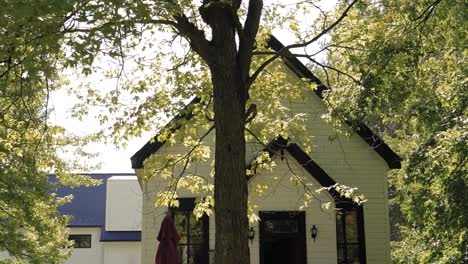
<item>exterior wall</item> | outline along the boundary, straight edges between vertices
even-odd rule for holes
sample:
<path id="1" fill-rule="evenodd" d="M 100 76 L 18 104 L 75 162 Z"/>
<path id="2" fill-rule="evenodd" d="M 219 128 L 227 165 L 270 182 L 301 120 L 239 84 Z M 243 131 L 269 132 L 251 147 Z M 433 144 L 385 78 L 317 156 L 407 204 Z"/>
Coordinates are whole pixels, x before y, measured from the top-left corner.
<path id="1" fill-rule="evenodd" d="M 106 231 L 141 231 L 142 203 L 142 193 L 136 176 L 112 176 L 107 181 L 106 204 L 106 218 L 105 225 Z"/>
<path id="2" fill-rule="evenodd" d="M 103 264 L 136 264 L 141 263 L 141 242 L 103 242 L 104 254 L 104 260 Z"/>
<path id="3" fill-rule="evenodd" d="M 254 188 L 258 184 L 268 184 L 270 187 L 264 196 L 259 197 L 251 193 L 249 198 L 252 203 L 257 206 L 256 212 L 257 216 L 259 211 L 299 211 L 299 207 L 302 203 L 301 197 L 304 193 L 302 188 L 291 183 L 290 179 L 293 175 L 285 163 L 278 159 L 275 159 L 278 164 L 273 172 L 266 172 L 260 173 L 253 178 L 249 184 L 250 189 Z M 322 211 L 318 202 L 314 202 L 305 210 L 306 214 L 306 235 L 308 263 L 321 263 L 328 264 L 336 262 L 336 245 L 335 212 L 332 210 L 326 211 Z M 158 245 L 156 238 L 159 228 L 168 208 L 154 207 L 155 196 L 158 191 L 160 186 L 165 186 L 163 181 L 158 181 L 157 178 L 152 178 L 144 187 L 145 192 L 144 194 L 143 209 L 144 213 L 142 235 L 142 264 L 150 264 L 154 263 L 154 259 Z M 303 179 L 305 183 L 312 184 L 311 188 L 314 189 L 321 187 L 292 157 L 288 156 L 289 165 L 293 168 L 294 173 Z M 251 223 L 251 227 L 255 228 L 256 233 L 253 243 L 249 243 L 251 252 L 251 263 L 259 263 L 259 230 L 258 223 Z M 209 221 L 209 239 L 210 251 L 214 252 L 214 243 L 215 221 L 214 216 L 210 216 Z M 311 240 L 311 227 L 315 224 L 319 230 L 319 235 L 315 243 Z M 331 197 L 325 193 L 319 196 L 323 203 L 331 201 Z M 180 198 L 189 197 L 195 197 L 192 193 L 182 191 L 179 195 Z M 199 171 L 203 166 L 198 167 Z"/>
<path id="4" fill-rule="evenodd" d="M 104 260 L 103 255 L 103 245 L 100 241 L 101 228 L 99 227 L 92 228 L 88 227 L 71 227 L 70 230 L 70 234 L 91 234 L 91 248 L 74 248 L 70 259 L 65 263 L 70 264 L 80 264 L 84 263 L 91 264 L 102 264 Z"/>
<path id="5" fill-rule="evenodd" d="M 91 234 L 91 248 L 74 248 L 71 257 L 66 263 L 70 264 L 133 264 L 140 263 L 141 242 L 100 242 L 101 228 L 77 227 L 72 227 L 70 230 L 70 234 Z"/>
<path id="6" fill-rule="evenodd" d="M 277 165 L 273 172 L 265 171 L 258 174 L 250 181 L 249 186 L 250 190 L 254 189 L 257 184 L 265 185 L 266 183 L 269 187 L 263 196 L 256 195 L 251 191 L 249 195 L 249 199 L 253 204 L 257 206 L 256 213 L 260 211 L 301 211 L 299 207 L 303 204 L 303 198 L 304 191 L 303 186 L 298 186 L 290 181 L 294 174 L 302 179 L 305 184 L 308 184 L 311 190 L 316 190 L 322 186 L 311 177 L 293 157 L 287 154 L 284 160 L 278 158 L 274 159 Z M 308 264 L 335 264 L 337 259 L 336 244 L 335 212 L 332 205 L 330 210 L 321 210 L 321 204 L 333 201 L 331 197 L 328 193 L 324 192 L 317 196 L 319 200 L 313 200 L 311 204 L 305 208 L 306 252 Z M 251 263 L 260 263 L 259 242 L 259 223 L 251 223 L 251 227 L 253 227 L 256 232 L 253 243 L 249 243 L 250 247 Z M 318 233 L 315 243 L 311 237 L 311 229 L 314 224 L 318 229 Z M 290 171 L 287 162 L 292 169 Z"/>
<path id="7" fill-rule="evenodd" d="M 163 220 L 168 209 L 164 207 L 155 207 L 154 204 L 158 192 L 167 186 L 166 181 L 156 177 L 152 177 L 145 183 L 141 183 L 143 194 L 143 207 L 142 230 L 142 251 L 141 253 L 142 263 L 147 264 L 153 264 L 155 257 L 157 248 L 159 244 L 156 238 Z M 201 175 L 209 175 L 211 170 L 211 162 L 214 157 L 214 151 L 212 151 L 211 158 L 205 162 L 199 163 L 190 168 L 191 172 Z M 165 144 L 158 152 L 159 155 L 164 155 L 170 153 L 185 153 L 185 149 L 182 145 L 178 144 L 171 146 Z M 209 223 L 209 233 L 210 241 L 209 245 L 210 249 L 214 249 L 214 218 L 210 216 Z M 214 150 L 214 132 L 211 132 L 205 139 L 204 143 L 211 146 Z M 180 198 L 184 198 L 197 197 L 188 191 L 180 190 L 178 194 Z M 137 175 L 140 175 L 144 172 L 141 170 L 136 170 Z M 178 173 L 177 169 L 174 173 Z"/>
<path id="8" fill-rule="evenodd" d="M 385 161 L 362 139 L 357 135 L 353 135 L 349 138 L 340 134 L 335 140 L 330 142 L 329 137 L 338 134 L 331 125 L 326 123 L 321 117 L 327 113 L 323 101 L 314 94 L 310 94 L 304 101 L 291 103 L 290 108 L 294 111 L 310 114 L 306 125 L 311 135 L 314 146 L 309 156 L 338 183 L 359 188 L 359 192 L 365 195 L 368 200 L 364 206 L 365 242 L 368 264 L 376 263 L 390 263 L 390 232 L 388 202 L 388 192 L 387 175 L 389 168 Z M 292 72 L 290 78 L 298 80 Z M 300 145 L 301 139 L 293 139 Z"/>
<path id="9" fill-rule="evenodd" d="M 387 177 L 388 167 L 384 160 L 365 142 L 359 136 L 355 135 L 350 138 L 337 134 L 332 125 L 328 124 L 321 118 L 326 112 L 323 102 L 315 94 L 311 93 L 303 101 L 290 103 L 289 107 L 294 112 L 309 113 L 309 119 L 306 124 L 314 145 L 310 157 L 338 183 L 359 188 L 359 192 L 365 195 L 368 200 L 364 207 L 365 242 L 367 263 L 372 264 L 390 263 L 389 240 L 388 194 Z M 317 203 L 313 203 L 306 211 L 306 235 L 308 263 L 337 263 L 336 244 L 335 214 L 331 212 L 322 212 Z M 141 185 L 144 193 L 143 202 L 142 235 L 142 263 L 147 264 L 153 263 L 157 245 L 156 236 L 167 208 L 154 208 L 155 196 L 159 190 L 165 186 L 165 182 L 154 177 Z M 298 210 L 298 198 L 302 193 L 295 187 L 288 185 L 290 170 L 280 163 L 273 173 L 262 175 L 257 175 L 250 184 L 267 179 L 283 178 L 275 191 L 269 197 L 257 198 L 251 196 L 251 200 L 258 205 L 257 210 Z M 252 263 L 259 263 L 258 224 L 252 224 L 257 233 L 251 248 L 251 257 Z M 156 154 L 161 155 L 168 153 L 184 153 L 184 148 L 179 145 L 170 146 L 164 145 Z M 196 166 L 192 170 L 201 175 L 209 175 L 211 160 Z M 210 217 L 210 250 L 214 250 L 214 217 Z M 310 228 L 314 224 L 318 227 L 319 233 L 315 244 L 311 240 Z M 299 174 L 307 173 L 296 162 L 294 171 Z M 178 197 L 194 197 L 193 194 L 181 192 Z M 212 135 L 207 140 L 211 146 L 214 140 Z M 299 80 L 292 72 L 291 81 Z M 330 141 L 329 136 L 337 135 L 337 139 Z M 292 139 L 301 146 L 301 139 Z M 144 172 L 138 169 L 136 174 L 140 175 Z M 311 179 L 309 174 L 306 178 Z"/>

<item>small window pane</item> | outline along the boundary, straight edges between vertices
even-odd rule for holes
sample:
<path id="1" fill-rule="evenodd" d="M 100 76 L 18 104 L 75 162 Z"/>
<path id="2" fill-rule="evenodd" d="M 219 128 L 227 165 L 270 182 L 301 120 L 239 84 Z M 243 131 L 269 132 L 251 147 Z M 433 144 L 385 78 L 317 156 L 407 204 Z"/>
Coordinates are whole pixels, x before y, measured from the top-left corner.
<path id="1" fill-rule="evenodd" d="M 68 240 L 70 240 L 74 242 L 74 248 L 91 248 L 91 235 L 69 235 Z"/>
<path id="2" fill-rule="evenodd" d="M 198 219 L 192 214 L 190 214 L 190 244 L 203 244 L 204 240 L 204 233 L 202 219 Z"/>
<path id="3" fill-rule="evenodd" d="M 175 212 L 174 214 L 174 218 L 176 229 L 180 237 L 179 243 L 181 244 L 185 244 L 188 242 L 187 239 L 187 220 L 186 213 L 182 211 L 180 212 Z"/>
<path id="4" fill-rule="evenodd" d="M 190 248 L 190 255 L 189 264 L 196 264 L 203 263 L 206 258 L 205 253 L 206 255 L 206 251 L 203 245 L 191 245 Z"/>
<path id="5" fill-rule="evenodd" d="M 268 220 L 264 222 L 265 231 L 269 233 L 297 233 L 298 231 L 298 225 L 297 220 L 286 220 L 283 219 L 279 220 Z"/>
<path id="6" fill-rule="evenodd" d="M 347 248 L 347 256 L 348 262 L 346 263 L 353 264 L 360 264 L 361 262 L 360 263 L 359 245 L 348 245 Z"/>
<path id="7" fill-rule="evenodd" d="M 345 242 L 344 238 L 344 234 L 343 217 L 343 212 L 339 211 L 340 212 L 337 212 L 336 224 L 337 240 L 338 243 L 343 243 Z"/>
<path id="8" fill-rule="evenodd" d="M 345 247 L 340 245 L 337 247 L 338 255 L 338 264 L 345 264 L 346 262 Z"/>
<path id="9" fill-rule="evenodd" d="M 345 216 L 346 232 L 346 239 L 348 243 L 358 243 L 359 239 L 358 234 L 357 213 L 356 211 L 355 211 L 348 211 Z"/>
<path id="10" fill-rule="evenodd" d="M 179 258 L 178 262 L 179 264 L 183 264 L 187 263 L 187 258 L 188 246 L 184 245 L 179 245 L 178 250 L 178 258 Z"/>

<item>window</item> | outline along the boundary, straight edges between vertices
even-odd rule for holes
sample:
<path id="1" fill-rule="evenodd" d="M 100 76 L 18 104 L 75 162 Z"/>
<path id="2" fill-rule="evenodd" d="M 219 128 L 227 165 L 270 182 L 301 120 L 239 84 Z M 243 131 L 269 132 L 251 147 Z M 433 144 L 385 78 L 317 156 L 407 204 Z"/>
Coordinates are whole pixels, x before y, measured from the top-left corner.
<path id="1" fill-rule="evenodd" d="M 193 210 L 195 205 L 195 199 L 191 198 L 183 198 L 179 200 L 179 208 L 172 208 L 172 212 L 176 228 L 180 236 L 178 251 L 179 259 L 179 264 L 208 264 L 208 257 L 209 259 L 208 251 L 209 247 L 208 242 L 208 218 L 205 214 L 201 219 L 197 219 L 193 214 Z"/>
<path id="2" fill-rule="evenodd" d="M 90 234 L 86 234 L 82 235 L 83 234 L 78 235 L 74 234 L 76 235 L 69 235 L 68 240 L 70 240 L 74 242 L 74 248 L 91 248 L 91 236 Z"/>
<path id="3" fill-rule="evenodd" d="M 337 241 L 338 264 L 365 264 L 364 232 L 363 221 L 363 212 L 362 207 L 358 207 L 353 205 L 348 204 L 346 205 L 337 205 L 338 209 L 336 219 Z"/>

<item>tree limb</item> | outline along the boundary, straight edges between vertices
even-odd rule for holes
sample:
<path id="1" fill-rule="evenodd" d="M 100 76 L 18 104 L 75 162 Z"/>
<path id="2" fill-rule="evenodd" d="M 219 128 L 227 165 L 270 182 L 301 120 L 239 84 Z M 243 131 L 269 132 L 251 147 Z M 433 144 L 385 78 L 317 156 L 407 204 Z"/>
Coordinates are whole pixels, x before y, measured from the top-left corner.
<path id="1" fill-rule="evenodd" d="M 249 78 L 249 71 L 252 59 L 252 54 L 254 47 L 255 43 L 255 39 L 257 34 L 260 22 L 261 14 L 263 7 L 263 0 L 250 0 L 249 3 L 247 17 L 244 26 L 243 33 L 239 34 L 240 42 L 239 47 L 238 58 L 238 62 L 241 73 L 242 82 L 245 84 L 246 94 L 248 98 L 248 90 L 249 86 L 247 82 Z M 241 35 L 243 38 L 241 39 Z"/>
<path id="2" fill-rule="evenodd" d="M 333 23 L 314 37 L 308 41 L 301 43 L 292 44 L 284 47 L 262 64 L 257 69 L 251 76 L 248 80 L 248 85 L 251 85 L 265 68 L 279 57 L 284 55 L 289 52 L 290 49 L 303 47 L 307 46 L 316 41 L 326 34 L 338 25 L 347 15 L 350 9 L 356 4 L 358 0 L 353 0 L 347 7 L 338 19 Z"/>
<path id="3" fill-rule="evenodd" d="M 431 15 L 434 11 L 436 7 L 442 0 L 435 0 L 432 4 L 427 7 L 418 17 L 413 20 L 413 22 L 420 20 L 410 31 L 410 32 L 413 31 L 417 28 L 423 24 L 425 24 L 430 17 Z"/>
<path id="4" fill-rule="evenodd" d="M 191 23 L 187 17 L 183 14 L 178 14 L 173 17 L 177 22 L 174 26 L 179 32 L 183 36 L 187 38 L 192 48 L 196 52 L 209 64 L 212 60 L 212 50 L 210 42 L 206 39 L 204 31 L 198 28 L 195 24 Z"/>

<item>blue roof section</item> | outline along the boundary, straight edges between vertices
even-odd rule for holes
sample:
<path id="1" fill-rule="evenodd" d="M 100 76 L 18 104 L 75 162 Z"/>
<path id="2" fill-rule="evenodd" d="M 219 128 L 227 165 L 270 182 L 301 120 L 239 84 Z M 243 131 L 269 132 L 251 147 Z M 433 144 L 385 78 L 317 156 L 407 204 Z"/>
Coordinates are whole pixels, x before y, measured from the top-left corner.
<path id="1" fill-rule="evenodd" d="M 100 241 L 104 242 L 107 241 L 111 241 L 115 242 L 120 241 L 141 241 L 141 231 L 102 231 L 101 234 Z"/>
<path id="2" fill-rule="evenodd" d="M 62 214 L 73 216 L 68 226 L 71 227 L 101 227 L 101 241 L 141 241 L 141 232 L 137 231 L 105 231 L 106 201 L 107 180 L 113 176 L 136 176 L 132 173 L 110 173 L 108 174 L 81 174 L 83 175 L 87 175 L 93 178 L 102 180 L 102 184 L 98 186 L 86 187 L 78 187 L 74 188 L 66 187 L 60 187 L 57 191 L 57 195 L 61 197 L 72 194 L 74 198 L 71 202 L 60 207 L 59 210 Z M 51 180 L 54 180 L 52 175 Z"/>

